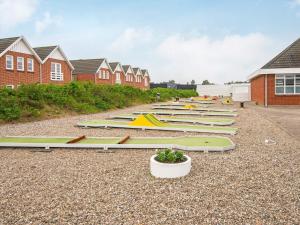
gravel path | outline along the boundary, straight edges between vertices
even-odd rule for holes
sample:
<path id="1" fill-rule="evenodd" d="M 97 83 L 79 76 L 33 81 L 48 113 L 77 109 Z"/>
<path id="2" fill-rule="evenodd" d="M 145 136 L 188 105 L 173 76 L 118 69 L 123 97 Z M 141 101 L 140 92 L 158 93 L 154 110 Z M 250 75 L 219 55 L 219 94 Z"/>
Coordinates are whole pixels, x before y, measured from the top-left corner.
<path id="1" fill-rule="evenodd" d="M 153 152 L 144 150 L 134 151 L 117 151 L 113 153 L 97 153 L 93 151 L 75 150 L 71 151 L 57 150 L 50 153 L 31 152 L 26 150 L 14 150 L 4 149 L 0 151 L 0 224 L 149 224 L 300 224 L 300 144 L 279 127 L 256 112 L 255 107 L 239 110 L 236 126 L 241 128 L 236 136 L 232 137 L 237 146 L 236 150 L 222 154 L 188 153 L 192 158 L 192 171 L 187 177 L 171 180 L 154 179 L 149 172 L 149 159 Z M 150 131 L 90 129 L 82 129 L 72 126 L 80 120 L 103 118 L 113 114 L 128 113 L 138 109 L 145 109 L 150 106 L 140 106 L 99 114 L 79 116 L 29 123 L 0 126 L 0 135 L 56 135 L 121 136 L 128 134 L 135 136 L 182 136 L 182 133 Z M 264 144 L 265 137 L 275 139 L 278 144 L 268 146 Z"/>

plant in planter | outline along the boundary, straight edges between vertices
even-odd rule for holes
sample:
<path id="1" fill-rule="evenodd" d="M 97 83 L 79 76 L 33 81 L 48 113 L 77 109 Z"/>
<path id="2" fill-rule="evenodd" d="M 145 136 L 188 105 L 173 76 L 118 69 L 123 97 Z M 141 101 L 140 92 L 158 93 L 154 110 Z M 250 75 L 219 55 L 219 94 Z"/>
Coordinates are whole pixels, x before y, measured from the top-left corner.
<path id="1" fill-rule="evenodd" d="M 183 154 L 183 152 L 179 151 L 173 151 L 169 149 L 164 149 L 166 150 L 161 150 L 157 152 L 157 154 L 152 156 L 150 160 L 150 166 L 151 174 L 156 177 L 163 178 L 174 178 L 181 177 L 186 175 L 190 172 L 191 166 L 191 158 L 188 156 Z"/>

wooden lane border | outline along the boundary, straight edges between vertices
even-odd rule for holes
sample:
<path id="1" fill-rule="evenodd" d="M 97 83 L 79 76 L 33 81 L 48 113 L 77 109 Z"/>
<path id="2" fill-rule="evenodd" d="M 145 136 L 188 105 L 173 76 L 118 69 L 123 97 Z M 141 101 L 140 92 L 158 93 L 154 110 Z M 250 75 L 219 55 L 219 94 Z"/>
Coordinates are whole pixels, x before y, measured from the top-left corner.
<path id="1" fill-rule="evenodd" d="M 120 141 L 119 140 L 117 144 L 124 144 L 128 139 L 129 141 L 130 137 L 131 136 L 128 135 L 124 136 Z"/>
<path id="2" fill-rule="evenodd" d="M 72 144 L 77 143 L 82 140 L 87 138 L 85 137 L 87 136 L 83 135 L 81 136 L 80 136 L 70 140 L 70 141 L 67 142 L 67 144 Z"/>

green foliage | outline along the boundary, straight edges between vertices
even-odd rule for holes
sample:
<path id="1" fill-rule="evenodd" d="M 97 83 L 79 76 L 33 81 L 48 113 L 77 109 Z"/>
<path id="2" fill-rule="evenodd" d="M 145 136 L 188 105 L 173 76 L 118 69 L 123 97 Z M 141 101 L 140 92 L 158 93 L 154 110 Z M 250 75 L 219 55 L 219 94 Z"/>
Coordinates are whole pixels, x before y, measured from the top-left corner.
<path id="1" fill-rule="evenodd" d="M 182 151 L 173 151 L 169 149 L 164 149 L 166 150 L 161 150 L 157 152 L 157 156 L 154 158 L 158 161 L 164 163 L 177 163 L 186 161 L 186 157 L 184 155 Z"/>
<path id="2" fill-rule="evenodd" d="M 41 118 L 46 114 L 49 116 L 57 116 L 57 114 L 67 112 L 74 112 L 82 114 L 94 113 L 117 108 L 122 108 L 138 104 L 143 104 L 150 103 L 155 101 L 156 93 L 160 92 L 162 101 L 169 100 L 174 97 L 189 97 L 197 95 L 195 91 L 185 90 L 179 90 L 160 88 L 145 91 L 134 87 L 117 85 L 98 85 L 90 83 L 85 83 L 74 82 L 64 85 L 41 84 L 21 85 L 18 89 L 12 90 L 5 88 L 0 88 L 0 121 L 12 121 L 27 118 Z"/>

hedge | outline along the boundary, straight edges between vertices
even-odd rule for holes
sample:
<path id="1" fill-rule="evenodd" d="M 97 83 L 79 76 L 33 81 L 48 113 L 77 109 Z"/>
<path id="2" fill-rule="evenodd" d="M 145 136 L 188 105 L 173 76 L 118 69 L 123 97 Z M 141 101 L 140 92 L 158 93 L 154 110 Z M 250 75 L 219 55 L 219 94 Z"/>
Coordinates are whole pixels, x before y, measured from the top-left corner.
<path id="1" fill-rule="evenodd" d="M 35 84 L 29 85 L 22 85 L 18 88 L 13 90 L 5 88 L 0 88 L 0 121 L 12 121 L 26 119 L 31 119 L 47 117 L 53 117 L 64 113 L 71 112 L 82 114 L 95 113 L 111 109 L 122 108 L 134 105 L 150 103 L 155 101 L 157 93 L 160 93 L 160 101 L 167 101 L 174 97 L 189 97 L 198 95 L 194 90 L 180 90 L 161 88 L 157 88 L 145 91 L 134 87 L 117 85 L 98 85 L 90 83 L 79 83 L 73 82 L 62 86 L 58 85 Z"/>

